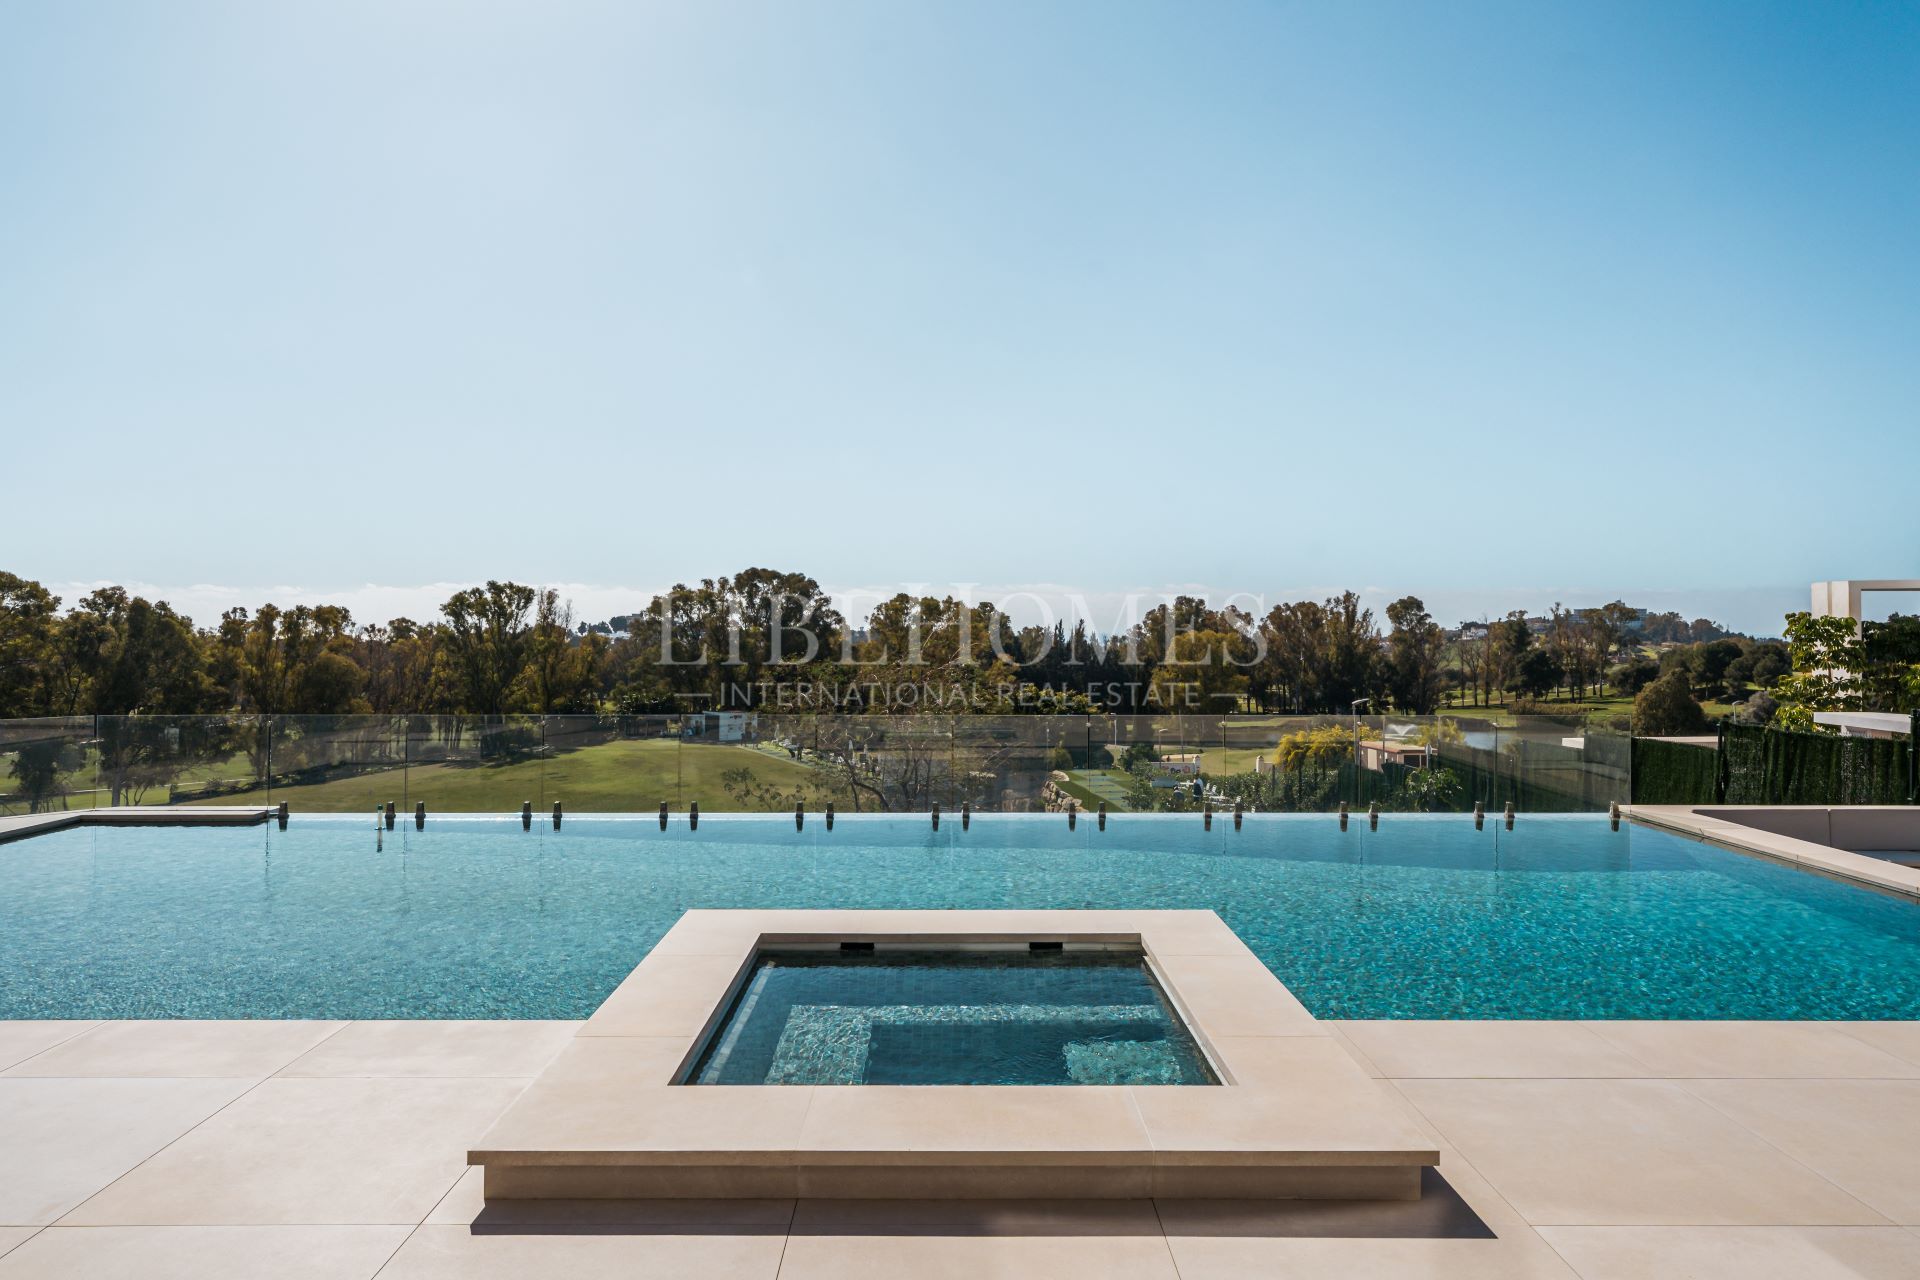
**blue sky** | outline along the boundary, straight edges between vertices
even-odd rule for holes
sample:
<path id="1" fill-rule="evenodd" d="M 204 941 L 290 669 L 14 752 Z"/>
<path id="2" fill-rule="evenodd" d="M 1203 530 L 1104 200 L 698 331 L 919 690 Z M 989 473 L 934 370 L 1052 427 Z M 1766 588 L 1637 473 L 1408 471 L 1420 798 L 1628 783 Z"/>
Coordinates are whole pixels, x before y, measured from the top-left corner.
<path id="1" fill-rule="evenodd" d="M 635 589 L 767 563 L 838 583 L 1044 583 L 1105 592 L 1182 583 L 1275 594 L 1352 585 L 1475 601 L 1668 597 L 1758 628 L 1816 578 L 1920 575 L 1920 6 L 1815 4 L 718 4 L 13 4 L 0 21 L 0 566 L 43 579 L 314 589 L 458 582 L 488 576 Z"/>

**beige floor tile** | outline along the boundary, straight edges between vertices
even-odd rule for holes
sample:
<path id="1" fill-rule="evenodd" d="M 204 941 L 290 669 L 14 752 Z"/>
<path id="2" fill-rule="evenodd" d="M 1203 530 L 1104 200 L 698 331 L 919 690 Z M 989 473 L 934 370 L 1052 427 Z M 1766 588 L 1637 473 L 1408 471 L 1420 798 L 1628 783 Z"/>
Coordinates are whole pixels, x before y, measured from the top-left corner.
<path id="1" fill-rule="evenodd" d="M 1657 1081 L 1599 1080 L 1407 1080 L 1400 1083 L 1403 1094 L 1530 1223 L 1722 1225 L 1785 1223 L 1883 1226 L 1885 1220 L 1805 1166 L 1787 1157 L 1677 1084 Z"/>
<path id="2" fill-rule="evenodd" d="M 1325 1034 L 1308 1011 L 1255 957 L 1232 955 L 1170 955 L 1158 957 L 1158 964 L 1175 998 L 1204 1036 L 1281 1036 Z"/>
<path id="3" fill-rule="evenodd" d="M 1907 1225 L 1920 1224 L 1920 1081 L 1773 1081 L 1689 1081 L 1689 1089 L 1766 1140 L 1895 1221 Z"/>
<path id="4" fill-rule="evenodd" d="M 1157 1235 L 1121 1237 L 1104 1236 L 963 1234 L 953 1227 L 932 1226 L 922 1229 L 903 1227 L 883 1233 L 873 1231 L 837 1234 L 793 1233 L 787 1241 L 779 1280 L 845 1280 L 910 1277 L 916 1280 L 1009 1280 L 1032 1277 L 1098 1277 L 1102 1280 L 1180 1280 L 1164 1238 Z"/>
<path id="5" fill-rule="evenodd" d="M 732 1227 L 787 1227 L 794 1214 L 793 1199 L 523 1200 L 497 1200 L 489 1204 L 483 1197 L 483 1170 L 471 1167 L 426 1219 L 427 1224 L 469 1226 L 477 1230 L 514 1229 L 530 1227 L 675 1226 L 709 1229 Z"/>
<path id="6" fill-rule="evenodd" d="M 66 1219 L 68 1225 L 366 1225 L 418 1223 L 464 1172 L 466 1145 L 487 1127 L 521 1089 L 524 1081 L 492 1079 L 338 1079 L 268 1079 L 227 1110 L 83 1205 Z"/>
<path id="7" fill-rule="evenodd" d="M 205 1280 L 209 1277 L 271 1277 L 275 1280 L 370 1280 L 405 1239 L 411 1228 L 403 1227 L 50 1227 L 9 1256 L 0 1259 L 0 1280 Z"/>
<path id="8" fill-rule="evenodd" d="M 43 1228 L 27 1226 L 25 1227 L 0 1227 L 0 1257 L 3 1257 Z"/>
<path id="9" fill-rule="evenodd" d="M 1916 1065 L 1920 1065 L 1920 1021 L 1881 1021 L 1877 1022 L 1840 1022 L 1831 1025 L 1872 1046 Z"/>
<path id="10" fill-rule="evenodd" d="M 1688 1280 L 1909 1280 L 1920 1275 L 1920 1239 L 1897 1227 L 1557 1227 L 1540 1228 L 1540 1233 L 1585 1280 L 1662 1280 L 1666 1277 L 1684 1277 Z"/>
<path id="11" fill-rule="evenodd" d="M 563 1277 L 567 1280 L 629 1280 L 639 1277 L 677 1280 L 710 1277 L 717 1280 L 771 1280 L 780 1272 L 784 1229 L 673 1233 L 671 1228 L 656 1232 L 611 1228 L 550 1231 L 475 1232 L 465 1227 L 425 1226 L 414 1232 L 379 1276 L 379 1280 L 528 1280 L 535 1277 Z"/>
<path id="12" fill-rule="evenodd" d="M 1274 1151 L 1341 1153 L 1356 1151 L 1425 1151 L 1432 1146 L 1408 1104 L 1390 1083 L 1366 1076 L 1342 1047 L 1326 1036 L 1219 1038 L 1213 1042 L 1240 1082 L 1237 1087 L 1141 1086 L 1131 1090 L 1155 1152 Z"/>
<path id="13" fill-rule="evenodd" d="M 852 1235 L 940 1229 L 956 1234 L 1027 1236 L 1050 1235 L 1121 1237 L 1161 1236 L 1160 1218 L 1152 1200 L 860 1200 L 804 1199 L 797 1201 L 791 1225 L 794 1231 L 820 1235 Z"/>
<path id="14" fill-rule="evenodd" d="M 98 1024 L 93 1020 L 19 1020 L 0 1022 L 0 1070 L 4 1070 L 69 1039 Z"/>
<path id="15" fill-rule="evenodd" d="M 25 1225 L 50 1223 L 243 1094 L 250 1082 L 236 1079 L 84 1079 L 0 1079 L 0 1223 Z"/>
<path id="16" fill-rule="evenodd" d="M 684 1037 L 578 1036 L 568 1041 L 537 1078 L 540 1084 L 563 1084 L 576 1089 L 606 1089 L 627 1090 L 664 1087 L 672 1082 L 687 1057 L 691 1041 Z"/>
<path id="17" fill-rule="evenodd" d="M 128 1077 L 265 1077 L 287 1065 L 347 1024 L 337 1022 L 252 1020 L 107 1021 L 7 1071 L 7 1076 Z"/>
<path id="18" fill-rule="evenodd" d="M 648 956 L 599 1007 L 581 1030 L 583 1036 L 660 1036 L 693 1037 L 703 1029 L 725 997 L 728 987 L 746 960 L 746 956 L 679 955 L 655 953 Z"/>
<path id="19" fill-rule="evenodd" d="M 1319 1023 L 1332 1039 L 1341 1046 L 1371 1078 L 1384 1078 L 1385 1074 L 1344 1030 L 1340 1023 L 1322 1019 Z"/>
<path id="20" fill-rule="evenodd" d="M 364 1021 L 352 1023 L 282 1069 L 282 1076 L 463 1076 L 534 1077 L 571 1041 L 581 1024 L 573 1021 Z"/>
<path id="21" fill-rule="evenodd" d="M 668 1087 L 666 1082 L 685 1051 L 685 1041 L 676 1038 L 580 1037 L 568 1045 L 554 1062 L 495 1124 L 476 1134 L 467 1148 L 478 1151 L 623 1150 L 782 1150 L 797 1144 L 814 1090 L 812 1086 Z"/>
<path id="22" fill-rule="evenodd" d="M 1836 1025 L 1807 1022 L 1634 1022 L 1592 1022 L 1593 1033 L 1651 1067 L 1651 1075 L 1665 1078 L 1920 1078 L 1920 1066 L 1871 1046 Z"/>
<path id="23" fill-rule="evenodd" d="M 1343 1021 L 1339 1028 L 1385 1077 L 1397 1079 L 1442 1078 L 1629 1078 L 1656 1075 L 1647 1066 L 1598 1037 L 1586 1024 L 1562 1021 Z"/>
<path id="24" fill-rule="evenodd" d="M 1252 1236 L 1168 1235 L 1168 1242 L 1183 1280 L 1368 1280 L 1577 1280 L 1574 1273 L 1546 1243 L 1522 1228 L 1510 1235 L 1492 1239 L 1263 1238 Z"/>

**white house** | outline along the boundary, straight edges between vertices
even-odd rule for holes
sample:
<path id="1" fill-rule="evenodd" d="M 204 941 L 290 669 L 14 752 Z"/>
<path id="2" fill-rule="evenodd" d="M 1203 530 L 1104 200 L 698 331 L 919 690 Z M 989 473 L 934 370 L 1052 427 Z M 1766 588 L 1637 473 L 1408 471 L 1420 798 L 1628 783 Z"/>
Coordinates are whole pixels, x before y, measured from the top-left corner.
<path id="1" fill-rule="evenodd" d="M 739 742 L 745 740 L 749 732 L 757 727 L 757 713 L 741 711 L 706 711 L 689 714 L 684 723 L 683 736 L 721 742 Z"/>

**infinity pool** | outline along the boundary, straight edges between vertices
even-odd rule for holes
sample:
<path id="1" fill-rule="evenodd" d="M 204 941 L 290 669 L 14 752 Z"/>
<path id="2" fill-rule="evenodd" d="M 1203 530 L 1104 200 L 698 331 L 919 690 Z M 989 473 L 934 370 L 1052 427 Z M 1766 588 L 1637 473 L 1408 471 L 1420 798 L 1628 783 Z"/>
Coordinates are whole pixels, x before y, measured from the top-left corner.
<path id="1" fill-rule="evenodd" d="M 1920 906 L 1761 860 L 1595 816 L 1523 816 L 1512 833 L 1457 815 L 1391 816 L 1341 832 L 1332 816 L 1251 816 L 1239 833 L 1226 818 L 1115 816 L 1105 832 L 1055 816 L 979 815 L 965 832 L 951 815 L 934 833 L 925 818 L 842 818 L 830 833 L 816 815 L 797 833 L 790 817 L 707 816 L 696 831 L 647 818 L 569 818 L 561 832 L 508 819 L 432 817 L 423 833 L 402 824 L 377 851 L 369 820 L 296 815 L 288 829 L 79 828 L 0 846 L 0 1018 L 584 1018 L 687 908 L 1213 908 L 1317 1016 L 1347 1018 L 1913 1019 L 1920 1016 Z"/>

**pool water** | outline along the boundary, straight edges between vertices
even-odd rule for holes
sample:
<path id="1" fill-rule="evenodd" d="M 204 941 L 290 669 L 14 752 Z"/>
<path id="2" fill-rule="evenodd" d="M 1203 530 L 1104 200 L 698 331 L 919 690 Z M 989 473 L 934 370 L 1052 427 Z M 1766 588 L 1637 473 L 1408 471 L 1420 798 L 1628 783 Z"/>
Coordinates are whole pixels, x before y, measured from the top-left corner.
<path id="1" fill-rule="evenodd" d="M 687 908 L 1213 908 L 1316 1016 L 1343 1018 L 1913 1019 L 1920 1016 L 1920 905 L 1629 823 L 1612 832 L 1603 816 L 1522 816 L 1512 832 L 1459 815 L 1391 816 L 1341 832 L 1332 816 L 1251 815 L 1238 833 L 1223 819 L 1205 832 L 1196 816 L 1115 815 L 1104 832 L 1054 816 L 977 815 L 966 832 L 951 818 L 932 832 L 925 817 L 842 818 L 830 833 L 816 815 L 797 833 L 790 817 L 706 816 L 695 831 L 645 818 L 569 818 L 561 832 L 509 818 L 431 818 L 422 833 L 404 823 L 378 847 L 368 820 L 297 815 L 286 830 L 81 827 L 0 846 L 0 1018 L 585 1018 Z"/>
<path id="2" fill-rule="evenodd" d="M 1169 1004 L 1139 951 L 881 950 L 869 952 L 764 951 L 688 1081 L 695 1084 L 1044 1085 L 1217 1084 L 1185 1025 Z"/>

